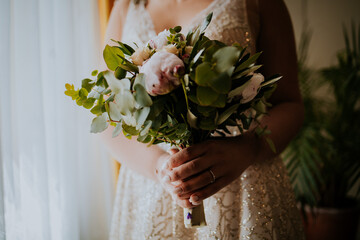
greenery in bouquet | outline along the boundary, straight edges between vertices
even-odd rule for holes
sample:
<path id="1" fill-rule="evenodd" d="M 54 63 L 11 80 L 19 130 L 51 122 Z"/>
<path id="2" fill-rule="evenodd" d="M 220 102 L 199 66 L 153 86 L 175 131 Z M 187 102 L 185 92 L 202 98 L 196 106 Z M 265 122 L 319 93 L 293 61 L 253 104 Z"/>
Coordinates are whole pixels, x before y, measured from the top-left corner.
<path id="1" fill-rule="evenodd" d="M 219 41 L 209 39 L 204 34 L 207 27 L 211 20 L 211 13 L 198 28 L 186 35 L 182 35 L 180 26 L 164 31 L 149 41 L 143 46 L 137 46 L 136 50 L 124 43 L 115 40 L 116 46 L 106 46 L 103 54 L 108 70 L 100 72 L 96 71 L 92 73 L 94 79 L 84 79 L 80 89 L 75 90 L 74 85 L 66 84 L 65 94 L 71 97 L 78 105 L 90 110 L 96 116 L 93 120 L 91 126 L 91 132 L 96 133 L 104 131 L 109 125 L 114 126 L 113 138 L 122 133 L 129 138 L 136 136 L 141 143 L 155 144 L 165 142 L 181 148 L 203 141 L 210 137 L 215 133 L 221 136 L 230 135 L 229 126 L 237 128 L 241 133 L 249 128 L 261 115 L 266 113 L 267 99 L 276 87 L 275 82 L 281 77 L 275 76 L 265 79 L 260 73 L 254 73 L 262 66 L 254 64 L 261 53 L 251 55 L 237 43 L 229 46 Z M 266 135 L 267 130 L 258 128 L 258 135 Z M 269 139 L 269 144 L 274 147 Z"/>

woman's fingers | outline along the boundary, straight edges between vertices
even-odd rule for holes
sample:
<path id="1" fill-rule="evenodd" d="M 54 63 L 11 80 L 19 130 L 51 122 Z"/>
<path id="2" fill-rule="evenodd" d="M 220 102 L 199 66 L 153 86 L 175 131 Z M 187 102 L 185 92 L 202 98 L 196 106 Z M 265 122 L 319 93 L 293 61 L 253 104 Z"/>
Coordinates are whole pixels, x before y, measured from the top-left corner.
<path id="1" fill-rule="evenodd" d="M 192 194 L 189 201 L 194 205 L 198 205 L 205 199 L 211 196 L 220 190 L 229 183 L 228 180 L 229 179 L 225 177 L 221 177 L 217 179 L 214 182 L 199 190 Z"/>
<path id="2" fill-rule="evenodd" d="M 182 190 L 180 195 L 178 196 L 185 197 L 191 197 L 187 194 L 191 193 L 195 192 L 195 191 L 203 188 L 210 184 L 215 180 L 209 170 L 205 170 L 207 171 L 204 171 L 200 174 L 186 181 L 182 182 L 178 185 L 176 186 Z"/>
<path id="3" fill-rule="evenodd" d="M 194 176 L 207 169 L 212 166 L 212 161 L 203 157 L 199 157 L 199 158 L 194 159 L 183 164 L 177 167 L 172 169 L 169 173 L 170 180 L 173 181 L 184 180 L 192 176 Z"/>
<path id="4" fill-rule="evenodd" d="M 172 155 L 168 162 L 168 169 L 170 170 L 183 164 L 184 163 L 196 158 L 202 155 L 206 152 L 205 144 L 203 143 L 196 145 L 185 148 L 176 153 Z"/>

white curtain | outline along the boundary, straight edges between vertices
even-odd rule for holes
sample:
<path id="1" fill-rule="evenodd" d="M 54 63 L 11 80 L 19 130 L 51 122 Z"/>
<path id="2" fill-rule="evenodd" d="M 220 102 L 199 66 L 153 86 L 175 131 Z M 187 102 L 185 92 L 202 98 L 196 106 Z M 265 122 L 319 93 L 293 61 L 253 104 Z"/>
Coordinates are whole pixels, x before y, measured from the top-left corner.
<path id="1" fill-rule="evenodd" d="M 71 82 L 80 85 L 82 79 L 88 77 L 98 64 L 101 55 L 97 8 L 97 0 L 0 0 L 0 7 L 0 158 L 1 183 L 0 192 L 0 240 L 5 235 L 7 240 L 38 240 L 107 239 L 111 217 L 114 186 L 113 164 L 105 153 L 97 136 L 89 134 L 91 119 L 89 110 L 81 109 L 68 97 L 64 95 L 64 83 Z"/>

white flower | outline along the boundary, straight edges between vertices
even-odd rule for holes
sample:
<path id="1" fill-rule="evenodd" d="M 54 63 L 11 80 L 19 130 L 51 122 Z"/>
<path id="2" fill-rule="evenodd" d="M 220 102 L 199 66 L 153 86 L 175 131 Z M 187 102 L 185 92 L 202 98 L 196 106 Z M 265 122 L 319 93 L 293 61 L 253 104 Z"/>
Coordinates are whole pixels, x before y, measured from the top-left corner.
<path id="1" fill-rule="evenodd" d="M 120 80 L 116 79 L 112 72 L 106 71 L 104 76 L 110 88 L 115 95 L 114 101 L 109 103 L 109 113 L 111 120 L 118 121 L 123 119 L 126 124 L 132 126 L 136 126 L 136 121 L 132 114 L 135 109 L 136 103 L 135 99 L 133 95 L 130 90 L 130 80 L 126 78 Z"/>
<path id="2" fill-rule="evenodd" d="M 255 98 L 255 97 L 258 93 L 258 91 L 262 82 L 264 81 L 264 77 L 262 74 L 258 73 L 254 73 L 251 78 L 250 81 L 242 92 L 241 97 L 242 95 L 242 100 L 241 98 L 240 103 L 246 103 L 250 101 Z"/>
<path id="3" fill-rule="evenodd" d="M 165 30 L 161 32 L 156 36 L 152 39 L 148 41 L 148 44 L 151 48 L 156 49 L 160 49 L 164 47 L 164 46 L 168 44 L 168 40 L 167 37 L 170 36 L 170 32 L 169 30 Z"/>
<path id="4" fill-rule="evenodd" d="M 169 45 L 167 45 L 162 48 L 162 50 L 173 54 L 177 55 L 179 54 L 179 50 L 177 49 L 175 45 L 171 44 Z"/>
<path id="5" fill-rule="evenodd" d="M 141 47 L 137 49 L 136 50 L 130 57 L 130 58 L 135 65 L 140 66 L 142 65 L 144 61 L 148 59 L 150 56 L 151 51 L 146 45 L 145 47 Z"/>
<path id="6" fill-rule="evenodd" d="M 145 73 L 145 83 L 146 89 L 149 94 L 153 96 L 166 94 L 170 92 L 180 85 L 179 75 L 182 75 L 184 71 L 184 64 L 182 60 L 174 54 L 165 51 L 161 51 L 155 53 L 149 60 L 145 62 L 143 66 L 140 69 L 140 73 Z"/>

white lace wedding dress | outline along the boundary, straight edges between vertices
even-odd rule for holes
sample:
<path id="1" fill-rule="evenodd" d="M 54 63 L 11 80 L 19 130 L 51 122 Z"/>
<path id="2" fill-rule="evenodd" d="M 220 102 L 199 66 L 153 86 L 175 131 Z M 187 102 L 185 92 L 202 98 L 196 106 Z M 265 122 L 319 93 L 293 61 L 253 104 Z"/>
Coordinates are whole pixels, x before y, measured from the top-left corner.
<path id="1" fill-rule="evenodd" d="M 213 196 L 204 201 L 206 219 L 208 226 L 196 229 L 185 229 L 183 222 L 183 209 L 173 202 L 169 194 L 163 190 L 159 183 L 150 180 L 124 166 L 121 168 L 118 182 L 111 229 L 110 239 L 114 240 L 171 239 L 219 239 L 223 240 L 228 239 L 289 239 L 294 240 L 303 238 L 301 223 L 292 190 L 285 170 L 281 160 L 277 158 L 250 167 L 236 180 Z M 251 52 L 255 51 L 256 28 L 250 29 L 246 11 L 245 0 L 214 0 L 210 5 L 196 16 L 184 32 L 200 23 L 209 13 L 213 12 L 213 19 L 206 32 L 207 36 L 212 39 L 217 39 L 228 44 L 236 42 L 249 46 Z M 135 42 L 139 44 L 145 43 L 156 34 L 149 14 L 145 8 L 145 0 L 131 0 L 124 28 L 122 41 L 131 44 Z"/>

